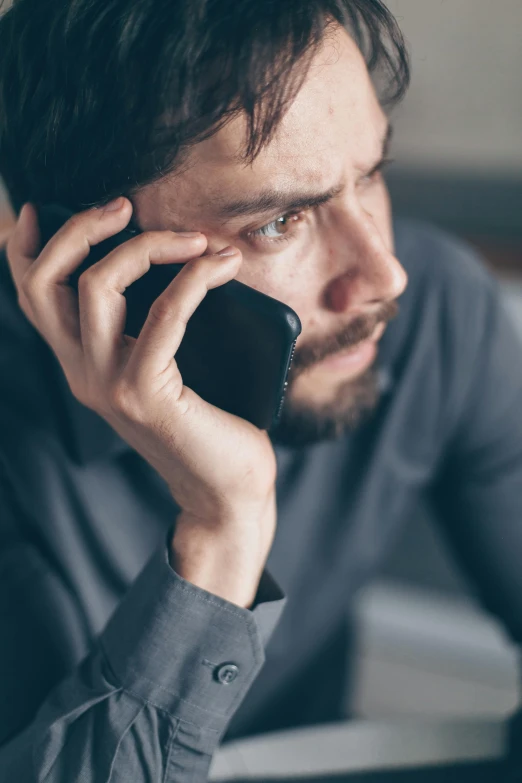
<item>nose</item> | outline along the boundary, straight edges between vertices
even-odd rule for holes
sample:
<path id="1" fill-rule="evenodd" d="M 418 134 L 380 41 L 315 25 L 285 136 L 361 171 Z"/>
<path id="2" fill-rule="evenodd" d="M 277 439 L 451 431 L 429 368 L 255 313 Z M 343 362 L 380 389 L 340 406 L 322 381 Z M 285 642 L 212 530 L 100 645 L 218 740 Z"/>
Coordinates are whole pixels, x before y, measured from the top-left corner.
<path id="1" fill-rule="evenodd" d="M 349 225 L 344 225 L 343 236 L 339 238 L 342 249 L 341 266 L 342 270 L 328 285 L 326 291 L 326 302 L 329 309 L 339 312 L 394 300 L 404 292 L 408 280 L 406 272 L 385 241 L 371 217 L 368 213 L 362 211 L 350 218 Z"/>

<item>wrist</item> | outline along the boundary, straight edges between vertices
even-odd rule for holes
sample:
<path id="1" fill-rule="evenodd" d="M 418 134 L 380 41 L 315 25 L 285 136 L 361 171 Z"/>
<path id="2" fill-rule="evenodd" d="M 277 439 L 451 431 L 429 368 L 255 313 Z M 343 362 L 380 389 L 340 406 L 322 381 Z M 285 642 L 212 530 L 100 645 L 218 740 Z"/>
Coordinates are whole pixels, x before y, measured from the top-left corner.
<path id="1" fill-rule="evenodd" d="M 240 606 L 247 608 L 251 606 L 255 598 L 259 583 L 272 541 L 275 528 L 276 509 L 274 497 L 262 515 L 253 519 L 235 514 L 225 519 L 202 520 L 182 511 L 178 516 L 170 548 L 169 558 L 171 566 L 178 575 L 195 585 Z"/>

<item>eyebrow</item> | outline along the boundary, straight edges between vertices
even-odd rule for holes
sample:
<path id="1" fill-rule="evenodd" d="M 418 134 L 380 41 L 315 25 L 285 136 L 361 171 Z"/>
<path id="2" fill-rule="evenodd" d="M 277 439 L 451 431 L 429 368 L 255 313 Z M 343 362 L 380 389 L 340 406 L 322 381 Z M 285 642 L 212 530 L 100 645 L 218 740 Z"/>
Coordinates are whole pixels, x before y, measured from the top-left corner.
<path id="1" fill-rule="evenodd" d="M 268 213 L 280 212 L 281 214 L 306 208 L 318 206 L 327 202 L 340 193 L 345 185 L 341 183 L 321 192 L 284 191 L 269 189 L 251 197 L 242 198 L 234 201 L 217 203 L 216 217 L 226 220 L 242 216 L 253 216 Z M 389 153 L 393 129 L 392 125 L 388 122 L 382 143 L 380 159 L 367 174 L 370 175 L 376 172 L 386 159 Z"/>

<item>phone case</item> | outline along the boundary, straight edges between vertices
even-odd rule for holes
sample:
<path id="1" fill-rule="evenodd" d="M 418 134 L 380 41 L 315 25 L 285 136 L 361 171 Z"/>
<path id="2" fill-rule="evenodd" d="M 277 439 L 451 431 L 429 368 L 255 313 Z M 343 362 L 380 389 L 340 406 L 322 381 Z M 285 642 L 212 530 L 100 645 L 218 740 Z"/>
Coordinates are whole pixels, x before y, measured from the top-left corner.
<path id="1" fill-rule="evenodd" d="M 184 337 L 175 357 L 184 383 L 209 403 L 249 421 L 262 429 L 269 429 L 277 423 L 283 406 L 288 374 L 301 325 L 298 315 L 284 303 L 235 280 L 231 280 L 223 285 L 210 290 L 189 320 Z M 152 265 L 144 276 L 133 283 L 124 293 L 127 303 L 126 335 L 137 337 L 155 300 L 181 270 L 185 264 Z M 74 289 L 82 272 L 122 243 L 139 233 L 137 229 L 127 228 L 118 234 L 93 247 L 88 257 L 69 279 Z M 42 205 L 38 209 L 42 241 L 44 245 L 73 213 L 59 205 Z"/>

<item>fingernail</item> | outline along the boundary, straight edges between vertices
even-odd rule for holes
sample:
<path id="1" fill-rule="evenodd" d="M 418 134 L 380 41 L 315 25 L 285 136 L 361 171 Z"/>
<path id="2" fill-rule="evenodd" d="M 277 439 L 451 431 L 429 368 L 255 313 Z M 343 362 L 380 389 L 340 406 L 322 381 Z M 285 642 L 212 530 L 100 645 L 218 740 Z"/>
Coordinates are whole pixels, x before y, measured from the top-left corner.
<path id="1" fill-rule="evenodd" d="M 124 200 L 121 196 L 107 203 L 102 209 L 103 213 L 104 212 L 116 211 L 122 207 Z"/>
<path id="2" fill-rule="evenodd" d="M 189 231 L 183 232 L 176 232 L 178 236 L 187 237 L 189 238 L 192 237 L 200 236 L 202 232 L 194 231 L 195 232 Z"/>
<path id="3" fill-rule="evenodd" d="M 229 256 L 233 255 L 237 252 L 235 247 L 229 246 L 228 246 L 223 249 L 217 252 L 216 254 L 222 256 Z"/>

